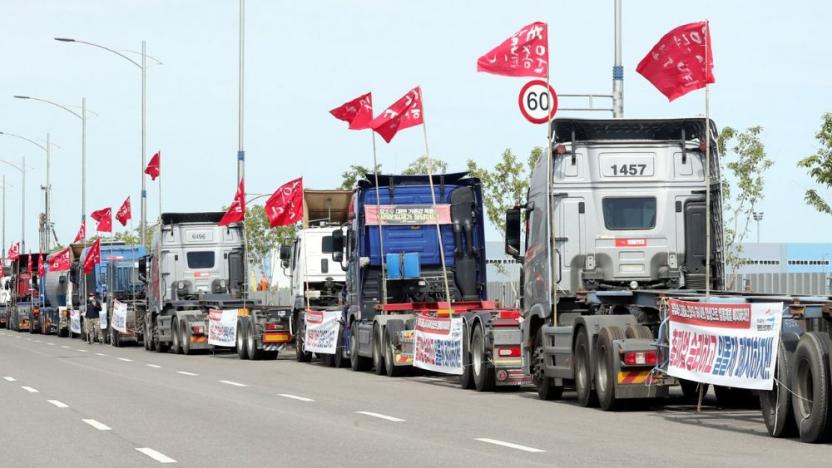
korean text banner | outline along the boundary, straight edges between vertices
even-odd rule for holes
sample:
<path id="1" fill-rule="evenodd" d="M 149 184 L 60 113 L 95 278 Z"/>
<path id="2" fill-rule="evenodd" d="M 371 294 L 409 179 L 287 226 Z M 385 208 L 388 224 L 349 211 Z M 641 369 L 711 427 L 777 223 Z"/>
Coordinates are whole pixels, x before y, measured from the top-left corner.
<path id="1" fill-rule="evenodd" d="M 670 334 L 670 352 L 667 372 L 674 377 L 716 385 L 759 390 L 772 390 L 773 380 L 782 321 L 782 303 L 706 303 L 671 300 L 669 304 Z"/>
<path id="2" fill-rule="evenodd" d="M 415 346 L 413 365 L 418 368 L 447 374 L 462 375 L 463 371 L 462 353 L 463 345 L 463 330 L 464 324 L 462 318 L 446 318 L 418 317 L 414 334 Z"/>
<path id="3" fill-rule="evenodd" d="M 116 330 L 123 333 L 127 333 L 127 304 L 121 302 L 117 300 L 113 300 L 113 306 L 112 327 Z"/>
<path id="4" fill-rule="evenodd" d="M 337 353 L 337 336 L 339 329 L 339 320 L 341 316 L 341 311 L 306 311 L 304 317 L 305 325 L 304 348 L 306 352 L 333 354 Z"/>
<path id="5" fill-rule="evenodd" d="M 208 341 L 210 345 L 225 347 L 232 347 L 236 346 L 237 309 L 224 310 L 213 309 L 209 310 L 208 331 L 209 332 Z"/>

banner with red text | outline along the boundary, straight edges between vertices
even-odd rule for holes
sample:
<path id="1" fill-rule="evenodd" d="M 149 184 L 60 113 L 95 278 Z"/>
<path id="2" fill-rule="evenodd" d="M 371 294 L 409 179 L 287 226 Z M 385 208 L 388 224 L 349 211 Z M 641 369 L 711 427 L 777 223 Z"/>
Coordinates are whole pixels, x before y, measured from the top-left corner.
<path id="1" fill-rule="evenodd" d="M 413 363 L 415 367 L 431 371 L 457 375 L 463 375 L 463 362 L 462 358 L 463 344 L 463 330 L 464 324 L 462 318 L 446 318 L 424 317 L 417 317 L 414 335 L 415 348 Z"/>
<path id="2" fill-rule="evenodd" d="M 307 352 L 330 354 L 336 354 L 337 350 L 337 340 L 340 327 L 339 321 L 341 317 L 341 311 L 310 311 L 304 313 L 305 330 L 304 341 L 304 350 Z"/>

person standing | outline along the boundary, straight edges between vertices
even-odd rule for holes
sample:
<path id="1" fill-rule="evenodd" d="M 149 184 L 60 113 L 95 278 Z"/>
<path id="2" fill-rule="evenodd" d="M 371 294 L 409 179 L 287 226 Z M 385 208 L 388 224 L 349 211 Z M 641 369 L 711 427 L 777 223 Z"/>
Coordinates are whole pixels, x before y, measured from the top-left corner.
<path id="1" fill-rule="evenodd" d="M 100 329 L 100 314 L 102 307 L 100 302 L 94 293 L 90 293 L 85 315 L 85 321 L 88 344 L 92 344 L 97 339 L 100 344 L 103 344 L 103 338 Z"/>

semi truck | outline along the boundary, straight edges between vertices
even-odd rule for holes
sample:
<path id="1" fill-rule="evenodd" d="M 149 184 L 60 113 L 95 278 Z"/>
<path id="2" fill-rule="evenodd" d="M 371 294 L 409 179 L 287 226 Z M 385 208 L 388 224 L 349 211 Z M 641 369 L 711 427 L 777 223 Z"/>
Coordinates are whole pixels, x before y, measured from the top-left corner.
<path id="1" fill-rule="evenodd" d="M 40 259 L 40 253 L 26 253 L 18 256 L 11 264 L 9 315 L 8 323 L 11 330 L 26 331 L 32 333 L 40 332 L 39 321 L 40 308 L 39 293 L 39 279 L 37 275 Z"/>
<path id="2" fill-rule="evenodd" d="M 162 213 L 159 230 L 154 233 L 149 254 L 143 261 L 145 268 L 143 276 L 147 290 L 147 308 L 144 319 L 144 349 L 160 352 L 171 350 L 176 353 L 188 354 L 210 348 L 208 341 L 208 315 L 211 310 L 238 309 L 238 319 L 236 333 L 238 354 L 251 359 L 266 357 L 276 358 L 279 351 L 290 339 L 289 323 L 291 316 L 287 307 L 270 307 L 245 299 L 245 248 L 241 224 L 222 226 L 218 224 L 224 212 L 196 212 L 192 213 Z"/>
<path id="3" fill-rule="evenodd" d="M 463 373 L 459 380 L 463 387 L 484 391 L 499 386 L 519 386 L 524 383 L 520 359 L 520 335 L 519 311 L 497 308 L 493 302 L 487 301 L 482 187 L 479 180 L 463 172 L 437 175 L 380 175 L 375 180 L 360 180 L 353 194 L 348 220 L 344 228 L 333 230 L 333 258 L 346 272 L 345 302 L 342 323 L 338 335 L 339 347 L 353 370 L 374 369 L 377 374 L 398 375 L 413 366 L 415 347 L 414 332 L 420 318 L 460 318 L 464 321 L 461 348 Z"/>
<path id="4" fill-rule="evenodd" d="M 95 266 L 95 276 L 96 290 L 106 306 L 107 320 L 107 328 L 104 335 L 111 345 L 118 347 L 128 343 L 141 343 L 143 338 L 146 307 L 144 283 L 139 278 L 139 260 L 147 256 L 144 246 L 130 245 L 123 243 L 109 243 L 101 245 L 101 264 Z M 113 328 L 114 306 L 116 302 L 126 305 L 126 331 L 122 332 Z"/>
<path id="5" fill-rule="evenodd" d="M 9 328 L 8 322 L 9 314 L 10 290 L 10 283 L 11 279 L 10 274 L 10 267 L 0 264 L 0 328 Z"/>
<path id="6" fill-rule="evenodd" d="M 348 190 L 308 190 L 304 191 L 304 216 L 301 230 L 297 232 L 292 244 L 281 246 L 280 258 L 284 274 L 290 279 L 293 326 L 295 332 L 297 361 L 304 362 L 311 360 L 312 354 L 304 350 L 305 322 L 305 312 L 307 308 L 318 311 L 325 310 L 341 310 L 343 306 L 343 295 L 345 275 L 339 264 L 332 261 L 332 229 L 346 222 L 352 193 Z M 342 353 L 336 355 L 326 354 L 318 354 L 321 363 L 327 365 L 336 365 L 340 367 L 345 361 Z"/>

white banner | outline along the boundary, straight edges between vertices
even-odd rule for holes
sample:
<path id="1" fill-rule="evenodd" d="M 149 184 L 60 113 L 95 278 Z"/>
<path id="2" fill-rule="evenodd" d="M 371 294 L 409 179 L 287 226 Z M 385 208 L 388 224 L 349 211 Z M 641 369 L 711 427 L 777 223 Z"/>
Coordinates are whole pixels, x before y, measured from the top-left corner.
<path id="1" fill-rule="evenodd" d="M 669 306 L 670 325 L 669 330 L 670 350 L 668 372 L 671 376 L 693 381 L 731 387 L 761 390 L 772 390 L 774 374 L 782 321 L 783 303 L 706 303 L 671 300 Z"/>
<path id="2" fill-rule="evenodd" d="M 305 332 L 304 339 L 304 351 L 309 352 L 331 354 L 337 353 L 337 336 L 339 329 L 339 322 L 341 315 L 341 311 L 306 311 L 304 314 Z"/>
<path id="3" fill-rule="evenodd" d="M 114 299 L 113 304 L 113 310 L 112 325 L 114 329 L 120 332 L 125 333 L 127 332 L 126 321 L 127 323 L 127 304 Z"/>
<path id="4" fill-rule="evenodd" d="M 70 333 L 81 334 L 80 310 L 71 309 L 70 312 Z"/>
<path id="5" fill-rule="evenodd" d="M 99 314 L 100 326 L 101 329 L 107 329 L 108 325 L 107 303 L 101 303 L 101 310 Z"/>
<path id="6" fill-rule="evenodd" d="M 208 343 L 211 345 L 226 347 L 232 347 L 236 346 L 237 309 L 222 310 L 212 309 L 209 310 L 208 331 Z"/>
<path id="7" fill-rule="evenodd" d="M 462 358 L 463 342 L 463 330 L 464 324 L 462 318 L 445 318 L 423 317 L 416 318 L 416 327 L 414 333 L 414 353 L 413 366 L 426 370 L 457 375 L 463 375 L 463 362 Z"/>

